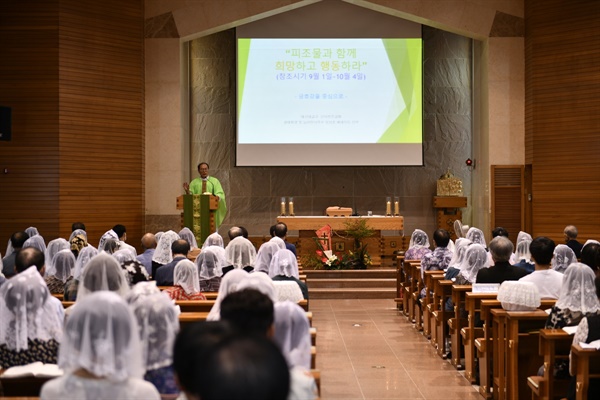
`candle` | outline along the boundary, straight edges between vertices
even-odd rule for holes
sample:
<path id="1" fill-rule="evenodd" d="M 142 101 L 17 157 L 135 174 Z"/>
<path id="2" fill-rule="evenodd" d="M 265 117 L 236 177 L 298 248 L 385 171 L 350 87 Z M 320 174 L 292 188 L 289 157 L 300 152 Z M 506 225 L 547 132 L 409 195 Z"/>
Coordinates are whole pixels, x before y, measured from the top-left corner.
<path id="1" fill-rule="evenodd" d="M 387 216 L 391 216 L 391 199 L 392 198 L 388 197 L 386 199 L 386 214 Z"/>
<path id="2" fill-rule="evenodd" d="M 394 214 L 395 216 L 399 216 L 399 197 L 395 197 L 394 200 Z"/>
<path id="3" fill-rule="evenodd" d="M 294 216 L 294 206 L 293 197 L 290 197 L 288 201 L 289 216 Z"/>
<path id="4" fill-rule="evenodd" d="M 282 197 L 281 200 L 280 210 L 280 214 L 281 216 L 285 216 L 286 214 L 286 206 L 285 197 Z"/>

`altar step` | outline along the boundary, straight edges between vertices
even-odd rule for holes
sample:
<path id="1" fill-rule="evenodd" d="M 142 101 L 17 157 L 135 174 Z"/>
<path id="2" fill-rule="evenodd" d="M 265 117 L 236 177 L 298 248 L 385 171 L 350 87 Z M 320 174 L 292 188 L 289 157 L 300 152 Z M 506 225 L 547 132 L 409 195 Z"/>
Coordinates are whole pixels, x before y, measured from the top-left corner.
<path id="1" fill-rule="evenodd" d="M 309 288 L 309 294 L 311 299 L 394 299 L 396 296 L 396 273 L 395 269 L 371 269 L 367 270 L 305 270 L 303 273 L 307 275 L 307 284 Z"/>

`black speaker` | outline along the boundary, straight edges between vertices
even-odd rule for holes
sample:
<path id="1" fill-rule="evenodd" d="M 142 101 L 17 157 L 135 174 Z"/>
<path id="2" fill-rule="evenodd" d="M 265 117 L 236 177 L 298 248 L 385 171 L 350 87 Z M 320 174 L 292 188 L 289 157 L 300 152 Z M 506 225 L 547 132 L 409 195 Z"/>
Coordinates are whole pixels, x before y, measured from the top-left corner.
<path id="1" fill-rule="evenodd" d="M 0 106 L 0 141 L 11 141 L 11 107 Z"/>

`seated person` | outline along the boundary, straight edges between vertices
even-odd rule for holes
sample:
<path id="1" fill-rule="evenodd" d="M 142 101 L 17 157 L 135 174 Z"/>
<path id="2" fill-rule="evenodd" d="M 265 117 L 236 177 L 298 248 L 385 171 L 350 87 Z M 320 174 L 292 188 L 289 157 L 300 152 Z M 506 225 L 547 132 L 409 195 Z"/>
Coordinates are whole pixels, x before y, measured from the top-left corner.
<path id="1" fill-rule="evenodd" d="M 405 260 L 421 260 L 425 254 L 427 254 L 431 252 L 430 248 L 429 250 L 430 245 L 427 233 L 419 229 L 415 229 L 411 236 L 409 244 L 409 248 L 405 254 Z"/>
<path id="2" fill-rule="evenodd" d="M 169 298 L 160 292 L 154 292 L 145 296 L 127 297 L 133 301 L 129 302 L 137 321 L 145 370 L 144 379 L 153 384 L 161 395 L 170 395 L 174 397 L 180 393 L 176 383 L 172 363 L 172 350 L 176 335 L 179 330 L 178 309 Z"/>
<path id="3" fill-rule="evenodd" d="M 269 268 L 269 275 L 273 281 L 293 281 L 298 285 L 302 293 L 304 299 L 308 300 L 309 295 L 306 283 L 299 280 L 299 276 L 297 260 L 296 256 L 290 251 L 286 249 L 280 249 L 273 255 Z M 280 297 L 279 300 L 283 300 Z"/>
<path id="4" fill-rule="evenodd" d="M 273 257 L 276 252 L 282 249 L 285 249 L 285 244 L 281 241 L 275 241 L 271 240 L 262 244 L 259 249 L 257 253 L 254 267 L 254 271 L 258 272 L 269 273 L 269 268 Z"/>
<path id="5" fill-rule="evenodd" d="M 221 282 L 221 270 L 220 259 L 218 255 L 215 251 L 215 246 L 208 246 L 199 254 L 195 261 L 196 266 L 199 272 L 200 291 L 205 292 L 218 292 Z"/>
<path id="6" fill-rule="evenodd" d="M 186 240 L 190 245 L 190 250 L 187 255 L 188 259 L 194 262 L 199 254 L 200 254 L 201 250 L 198 246 L 196 238 L 193 233 L 188 227 L 184 227 L 179 233 L 180 238 Z"/>
<path id="7" fill-rule="evenodd" d="M 254 268 L 256 254 L 256 250 L 250 241 L 242 236 L 237 236 L 229 242 L 225 250 L 226 254 L 226 259 L 227 267 L 222 268 L 223 276 L 233 269 L 243 269 L 250 273 Z"/>
<path id="8" fill-rule="evenodd" d="M 510 265 L 509 260 L 512 254 L 514 246 L 508 238 L 502 236 L 498 236 L 489 243 L 489 250 L 495 266 L 481 269 L 477 274 L 476 283 L 496 283 L 500 284 L 506 280 L 517 280 L 528 274 L 526 270 Z"/>
<path id="9" fill-rule="evenodd" d="M 46 382 L 41 391 L 41 399 L 124 399 L 157 400 L 161 398 L 155 387 L 142 379 L 144 370 L 138 330 L 132 311 L 124 300 L 116 294 L 108 291 L 100 291 L 78 300 L 78 304 L 66 321 L 59 354 L 58 365 L 66 373 L 62 376 Z"/>
<path id="10" fill-rule="evenodd" d="M 207 317 L 207 321 L 215 321 L 220 320 L 220 306 L 223 300 L 231 293 L 235 292 L 238 288 L 239 284 L 248 278 L 250 274 L 242 269 L 232 270 L 232 271 L 223 277 L 215 303 L 211 309 Z"/>
<path id="11" fill-rule="evenodd" d="M 140 282 L 147 282 L 150 278 L 144 265 L 136 259 L 131 260 L 127 260 L 120 263 L 130 288 Z"/>
<path id="12" fill-rule="evenodd" d="M 535 269 L 535 265 L 531 259 L 530 247 L 532 240 L 528 239 L 524 239 L 517 244 L 516 251 L 513 258 L 515 260 L 514 266 L 525 269 L 528 273 L 532 273 Z"/>
<path id="13" fill-rule="evenodd" d="M 559 297 L 554 307 L 553 306 L 546 322 L 545 328 L 550 329 L 560 329 L 566 326 L 574 326 L 579 324 L 583 317 L 590 317 L 600 313 L 600 303 L 595 291 L 595 274 L 588 266 L 582 263 L 573 263 L 565 271 Z"/>
<path id="14" fill-rule="evenodd" d="M 6 282 L 2 288 L 0 299 L 0 315 L 2 319 L 0 323 L 0 367 L 5 369 L 15 366 L 24 365 L 36 362 L 56 364 L 60 338 L 62 334 L 62 320 L 56 311 L 55 304 L 48 300 L 52 297 L 43 279 L 35 266 L 31 266 Z"/>
<path id="15" fill-rule="evenodd" d="M 553 253 L 553 257 L 551 263 L 552 269 L 556 270 L 557 272 L 564 273 L 568 266 L 577 261 L 575 254 L 572 249 L 565 245 L 561 244 L 556 246 Z"/>
<path id="16" fill-rule="evenodd" d="M 467 249 L 472 243 L 468 239 L 464 238 L 458 238 L 455 244 L 455 249 L 452 257 L 448 265 L 448 269 L 446 271 L 444 279 L 449 280 L 456 277 L 460 272 L 460 268 L 465 255 Z"/>
<path id="17" fill-rule="evenodd" d="M 173 260 L 173 256 L 171 247 L 173 242 L 180 239 L 179 235 L 175 231 L 170 230 L 159 235 L 158 232 L 155 236 L 157 241 L 157 245 L 152 258 L 152 278 L 156 280 L 157 269 L 163 266 L 169 264 Z M 185 255 L 187 256 L 187 252 Z M 171 280 L 172 283 L 172 277 Z"/>
<path id="18" fill-rule="evenodd" d="M 530 282 L 536 285 L 541 299 L 558 299 L 561 289 L 563 278 L 563 274 L 555 270 L 551 269 L 550 263 L 553 255 L 555 246 L 553 241 L 546 237 L 537 237 L 530 243 L 530 250 L 531 256 L 535 264 L 535 271 L 524 277 L 518 280 L 524 282 Z"/>
<path id="19" fill-rule="evenodd" d="M 44 279 L 49 289 L 52 294 L 64 294 L 65 287 L 70 283 L 73 278 L 72 273 L 75 267 L 76 260 L 70 249 L 66 249 L 60 251 L 54 255 L 51 267 L 46 269 L 46 276 Z"/>
<path id="20" fill-rule="evenodd" d="M 164 293 L 174 300 L 206 300 L 206 298 L 200 291 L 198 272 L 196 265 L 188 259 L 181 259 L 174 268 L 174 287 L 164 290 L 163 293 Z"/>
<path id="21" fill-rule="evenodd" d="M 73 275 L 73 280 L 65 284 L 64 294 L 63 301 L 76 301 L 78 292 L 79 284 L 82 274 L 86 268 L 90 260 L 98 254 L 98 250 L 91 246 L 86 246 L 79 251 L 76 260 L 75 267 Z"/>
<path id="22" fill-rule="evenodd" d="M 181 260 L 186 260 L 190 247 L 188 242 L 183 239 L 179 239 L 172 242 L 171 247 L 171 251 L 172 257 L 170 262 L 158 268 L 155 272 L 154 278 L 156 281 L 158 286 L 172 286 L 174 283 L 174 268 Z"/>

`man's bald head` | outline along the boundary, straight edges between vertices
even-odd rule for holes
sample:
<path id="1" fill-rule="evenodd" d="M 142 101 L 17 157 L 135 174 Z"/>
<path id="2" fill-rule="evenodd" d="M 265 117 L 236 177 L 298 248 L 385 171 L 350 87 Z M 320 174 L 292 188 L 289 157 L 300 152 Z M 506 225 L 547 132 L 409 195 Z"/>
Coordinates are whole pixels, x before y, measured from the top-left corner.
<path id="1" fill-rule="evenodd" d="M 23 272 L 28 268 L 35 265 L 40 274 L 44 275 L 45 261 L 45 254 L 36 248 L 32 247 L 28 247 L 18 251 L 15 258 L 15 271 L 17 274 Z"/>
<path id="2" fill-rule="evenodd" d="M 156 248 L 157 244 L 157 242 L 154 234 L 152 233 L 147 233 L 145 234 L 144 234 L 141 240 L 141 243 L 144 249 L 149 249 Z"/>

